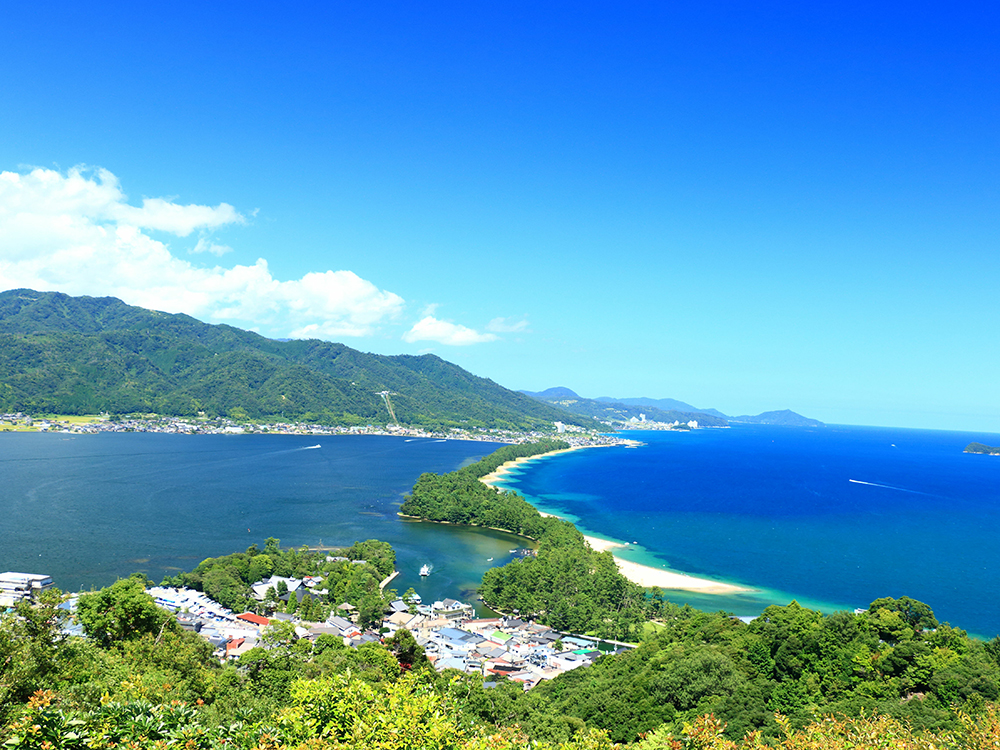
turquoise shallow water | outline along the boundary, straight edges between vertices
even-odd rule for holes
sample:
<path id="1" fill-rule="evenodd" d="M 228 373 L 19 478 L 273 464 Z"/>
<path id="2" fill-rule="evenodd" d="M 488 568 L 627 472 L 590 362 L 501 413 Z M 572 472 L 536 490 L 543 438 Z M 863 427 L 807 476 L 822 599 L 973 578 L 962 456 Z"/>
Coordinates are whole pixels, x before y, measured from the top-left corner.
<path id="1" fill-rule="evenodd" d="M 348 545 L 359 539 L 380 538 L 395 546 L 400 575 L 391 585 L 401 592 L 412 585 L 422 597 L 471 596 L 486 568 L 510 560 L 508 551 L 524 543 L 508 534 L 404 521 L 395 515 L 404 495 L 423 471 L 448 472 L 495 450 L 498 444 L 370 436 L 185 436 L 137 433 L 85 435 L 0 433 L 0 570 L 47 573 L 65 590 L 103 586 L 139 570 L 157 581 L 177 570 L 190 570 L 204 558 L 240 551 L 273 535 L 284 545 Z M 434 566 L 432 575 L 422 580 L 417 571 L 426 563 Z"/>
<path id="2" fill-rule="evenodd" d="M 671 592 L 671 598 L 702 608 L 757 614 L 764 605 L 792 600 L 827 611 L 863 607 L 879 596 L 909 596 L 929 603 L 941 619 L 988 638 L 1000 632 L 1000 458 L 962 453 L 971 440 L 1000 445 L 1000 436 L 951 432 L 830 426 L 820 430 L 737 425 L 730 429 L 686 432 L 635 432 L 628 436 L 648 443 L 642 447 L 576 451 L 531 462 L 509 476 L 504 484 L 521 492 L 539 508 L 572 519 L 586 532 L 632 544 L 623 555 L 638 562 L 754 587 L 753 595 L 713 596 Z"/>

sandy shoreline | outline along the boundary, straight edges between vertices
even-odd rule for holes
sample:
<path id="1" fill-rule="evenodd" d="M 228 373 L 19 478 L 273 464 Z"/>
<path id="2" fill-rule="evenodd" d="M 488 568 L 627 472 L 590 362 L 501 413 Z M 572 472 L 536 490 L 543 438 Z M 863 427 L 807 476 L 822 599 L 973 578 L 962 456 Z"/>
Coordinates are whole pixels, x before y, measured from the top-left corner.
<path id="1" fill-rule="evenodd" d="M 681 590 L 704 594 L 732 595 L 753 591 L 747 588 L 644 565 L 623 559 L 614 551 L 627 548 L 631 545 L 590 536 L 585 536 L 586 540 L 595 551 L 611 551 L 621 573 L 632 582 L 644 587 L 658 587 L 665 590 Z M 521 457 L 503 464 L 494 471 L 480 479 L 483 483 L 495 487 L 514 469 L 528 462 L 566 452 L 594 447 L 611 447 L 610 446 L 574 446 L 570 448 L 529 457 Z M 543 516 L 559 517 L 543 512 Z"/>
<path id="2" fill-rule="evenodd" d="M 513 470 L 529 462 L 573 451 L 593 448 L 610 447 L 615 447 L 612 445 L 595 445 L 591 446 L 572 446 L 568 448 L 536 455 L 516 458 L 501 465 L 491 473 L 480 478 L 480 481 L 490 486 L 496 486 Z"/>

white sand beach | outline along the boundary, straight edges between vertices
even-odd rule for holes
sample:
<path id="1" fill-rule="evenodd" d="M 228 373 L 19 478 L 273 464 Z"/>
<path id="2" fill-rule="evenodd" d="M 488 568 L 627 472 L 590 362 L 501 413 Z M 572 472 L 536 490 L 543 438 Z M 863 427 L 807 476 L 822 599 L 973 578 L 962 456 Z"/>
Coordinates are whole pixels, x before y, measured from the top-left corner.
<path id="1" fill-rule="evenodd" d="M 639 564 L 622 558 L 614 552 L 618 550 L 628 548 L 628 544 L 621 543 L 590 536 L 583 537 L 595 551 L 611 551 L 621 573 L 632 582 L 644 587 L 658 586 L 662 589 L 682 590 L 699 593 L 728 595 L 749 592 L 751 589 L 707 579 L 700 578 L 677 572 Z"/>
<path id="2" fill-rule="evenodd" d="M 621 573 L 632 582 L 644 587 L 659 587 L 666 590 L 681 590 L 705 594 L 729 595 L 750 592 L 752 589 L 692 576 L 686 574 L 639 564 L 622 558 L 614 550 L 629 548 L 627 544 L 585 535 L 586 540 L 595 551 L 611 551 Z M 564 450 L 528 457 L 523 457 L 507 462 L 479 480 L 490 486 L 496 486 L 513 469 L 528 462 L 575 450 L 601 446 L 575 446 Z M 559 517 L 546 513 L 542 513 L 543 516 Z"/>

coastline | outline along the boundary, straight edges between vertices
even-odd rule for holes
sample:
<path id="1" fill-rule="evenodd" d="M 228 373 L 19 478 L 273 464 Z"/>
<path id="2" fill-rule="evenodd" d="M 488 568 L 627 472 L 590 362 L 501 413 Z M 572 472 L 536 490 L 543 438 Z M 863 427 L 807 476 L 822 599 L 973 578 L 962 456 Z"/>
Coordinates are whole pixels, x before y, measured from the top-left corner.
<path id="1" fill-rule="evenodd" d="M 618 444 L 596 444 L 594 445 L 575 445 L 567 448 L 531 456 L 519 457 L 500 465 L 497 469 L 479 479 L 482 483 L 500 490 L 504 489 L 500 484 L 511 471 L 527 463 L 574 451 L 587 449 L 598 448 L 616 447 Z"/>
<path id="2" fill-rule="evenodd" d="M 752 592 L 752 589 L 731 584 L 697 577 L 687 574 L 640 564 L 623 558 L 614 551 L 630 548 L 627 543 L 617 542 L 593 536 L 584 535 L 585 541 L 597 552 L 610 551 L 620 571 L 627 579 L 645 588 L 658 587 L 665 590 L 680 590 L 702 594 L 721 595 L 732 595 Z M 480 478 L 480 482 L 503 491 L 502 481 L 514 470 L 530 462 L 568 452 L 590 448 L 612 447 L 608 445 L 581 445 L 534 456 L 522 457 L 506 462 L 490 473 Z M 557 515 L 538 511 L 543 516 L 560 518 Z"/>
<path id="3" fill-rule="evenodd" d="M 620 571 L 627 579 L 645 588 L 658 587 L 665 590 L 680 590 L 702 594 L 723 595 L 732 595 L 752 592 L 753 589 L 694 576 L 688 574 L 640 564 L 626 559 L 615 553 L 616 550 L 628 549 L 631 545 L 592 536 L 584 535 L 585 539 L 592 549 L 599 552 L 610 551 Z M 553 514 L 541 513 L 546 516 L 557 517 Z"/>

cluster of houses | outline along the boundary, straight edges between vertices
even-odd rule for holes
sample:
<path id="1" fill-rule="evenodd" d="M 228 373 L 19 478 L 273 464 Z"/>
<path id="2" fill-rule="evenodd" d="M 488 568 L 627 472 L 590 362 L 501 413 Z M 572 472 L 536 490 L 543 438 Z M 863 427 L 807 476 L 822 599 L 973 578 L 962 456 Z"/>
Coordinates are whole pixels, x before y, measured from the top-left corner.
<path id="1" fill-rule="evenodd" d="M 454 669 L 487 677 L 503 677 L 522 683 L 526 689 L 533 687 L 540 681 L 591 663 L 602 654 L 596 640 L 560 633 L 546 626 L 514 618 L 467 619 L 448 627 L 436 629 L 418 626 L 413 632 L 417 642 L 425 649 L 425 653 L 437 670 Z"/>
<path id="2" fill-rule="evenodd" d="M 290 614 L 279 612 L 266 617 L 252 612 L 233 613 L 200 592 L 184 588 L 154 587 L 148 590 L 158 605 L 174 613 L 180 625 L 201 635 L 216 647 L 221 659 L 235 659 L 255 647 L 263 645 L 263 632 L 275 622 L 290 622 L 297 637 L 313 640 L 324 634 L 340 638 L 346 646 L 355 647 L 371 642 L 381 642 L 401 629 L 408 629 L 424 649 L 428 660 L 439 670 L 451 669 L 483 675 L 487 680 L 501 676 L 523 683 L 526 689 L 561 673 L 590 663 L 601 654 L 595 640 L 560 633 L 545 626 L 512 618 L 475 619 L 473 606 L 450 598 L 424 605 L 419 596 L 392 602 L 380 629 L 364 631 L 359 627 L 355 608 L 347 603 L 340 605 L 324 622 L 305 622 Z M 271 589 L 287 590 L 289 596 L 309 595 L 318 582 L 304 579 L 272 577 L 251 586 L 254 598 L 263 602 Z"/>
<path id="3" fill-rule="evenodd" d="M 305 622 L 290 614 L 278 612 L 266 617 L 252 612 L 234 613 L 196 589 L 155 586 L 147 590 L 158 606 L 173 613 L 181 627 L 196 632 L 216 648 L 220 659 L 234 659 L 264 643 L 263 633 L 276 622 L 289 622 L 298 638 L 313 640 L 324 634 L 342 639 L 344 644 L 355 648 L 365 643 L 381 642 L 402 628 L 411 632 L 436 670 L 455 669 L 466 673 L 480 674 L 487 680 L 501 676 L 523 683 L 526 690 L 542 680 L 593 662 L 601 653 L 597 640 L 558 632 L 546 626 L 513 618 L 476 619 L 472 606 L 450 598 L 424 605 L 419 596 L 392 602 L 378 631 L 360 629 L 355 607 L 345 602 L 322 622 Z M 11 606 L 53 586 L 50 576 L 7 572 L 0 575 L 0 606 Z M 301 579 L 273 576 L 251 586 L 253 598 L 263 602 L 272 590 L 284 599 L 327 593 L 317 588 L 322 579 L 311 577 Z M 68 633 L 81 636 L 79 627 L 71 624 Z"/>
<path id="4" fill-rule="evenodd" d="M 154 415 L 110 418 L 109 414 L 87 421 L 65 419 L 32 417 L 23 412 L 0 414 L 0 429 L 26 428 L 38 431 L 66 432 L 81 434 L 104 432 L 152 432 L 172 434 L 284 434 L 321 436 L 355 434 L 389 435 L 416 438 L 474 440 L 517 444 L 551 437 L 551 432 L 534 431 L 526 432 L 499 429 L 454 427 L 447 430 L 437 430 L 393 424 L 357 426 L 350 427 L 299 423 L 256 423 L 238 422 L 225 418 L 186 418 Z M 555 422 L 554 427 L 561 437 L 572 445 L 629 444 L 629 441 L 609 435 L 592 434 L 577 426 Z"/>

